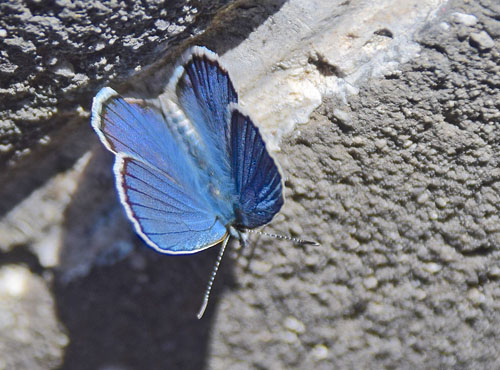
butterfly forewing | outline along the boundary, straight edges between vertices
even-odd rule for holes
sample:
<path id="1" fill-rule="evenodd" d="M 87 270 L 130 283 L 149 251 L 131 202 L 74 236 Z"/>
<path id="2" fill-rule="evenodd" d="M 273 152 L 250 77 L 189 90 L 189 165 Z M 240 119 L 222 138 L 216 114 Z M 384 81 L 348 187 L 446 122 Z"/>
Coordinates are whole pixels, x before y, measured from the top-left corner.
<path id="1" fill-rule="evenodd" d="M 219 178 L 223 178 L 221 191 L 225 193 L 234 192 L 229 186 L 230 181 L 229 176 L 228 131 L 229 118 L 228 113 L 228 105 L 238 101 L 237 94 L 226 70 L 221 64 L 217 55 L 204 48 L 195 47 L 184 57 L 185 63 L 176 69 L 174 76 L 169 84 L 170 95 L 177 102 L 208 147 L 205 154 L 213 166 L 214 175 Z"/>

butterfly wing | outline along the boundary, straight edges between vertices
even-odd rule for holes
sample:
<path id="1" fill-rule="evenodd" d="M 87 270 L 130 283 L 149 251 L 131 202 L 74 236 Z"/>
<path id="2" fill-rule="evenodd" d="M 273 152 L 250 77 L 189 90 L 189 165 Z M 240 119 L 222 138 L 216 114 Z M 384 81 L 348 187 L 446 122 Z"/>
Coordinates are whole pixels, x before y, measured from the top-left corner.
<path id="1" fill-rule="evenodd" d="M 232 104 L 229 111 L 231 115 L 230 124 L 230 150 L 232 174 L 238 196 L 238 200 L 235 206 L 236 220 L 235 225 L 241 228 L 254 228 L 268 223 L 280 209 L 284 202 L 282 191 L 283 187 L 281 174 L 273 159 L 269 154 L 258 129 L 247 115 L 243 114 L 237 105 Z"/>
<path id="2" fill-rule="evenodd" d="M 199 169 L 169 127 L 186 119 L 182 112 L 177 111 L 175 115 L 167 116 L 140 101 L 123 99 L 111 88 L 103 88 L 95 98 L 92 110 L 92 125 L 105 146 L 116 155 L 114 170 L 121 201 L 138 234 L 152 247 L 159 252 L 177 254 L 193 253 L 217 244 L 225 237 L 227 230 L 210 206 L 206 196 L 201 192 L 196 174 Z M 166 122 L 174 120 L 179 122 Z"/>
<path id="3" fill-rule="evenodd" d="M 229 119 L 228 104 L 238 102 L 238 97 L 227 71 L 221 64 L 216 54 L 203 47 L 193 47 L 187 52 L 182 65 L 177 67 L 167 89 L 185 113 L 210 150 L 206 153 L 211 156 L 210 160 L 219 162 L 222 170 L 229 170 L 227 162 L 220 163 L 222 158 L 227 158 L 229 133 L 228 125 Z"/>

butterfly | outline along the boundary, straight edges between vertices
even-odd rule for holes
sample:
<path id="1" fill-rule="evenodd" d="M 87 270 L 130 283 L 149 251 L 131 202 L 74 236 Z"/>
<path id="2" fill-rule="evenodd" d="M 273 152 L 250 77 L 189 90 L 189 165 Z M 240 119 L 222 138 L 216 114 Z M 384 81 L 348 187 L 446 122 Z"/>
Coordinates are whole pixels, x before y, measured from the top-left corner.
<path id="1" fill-rule="evenodd" d="M 104 146 L 115 155 L 114 172 L 120 200 L 138 235 L 150 246 L 161 253 L 174 254 L 188 254 L 198 252 L 224 242 L 206 292 L 204 303 L 198 317 L 203 314 L 217 269 L 230 235 L 246 243 L 247 231 L 269 223 L 283 206 L 283 178 L 275 161 L 269 153 L 259 130 L 250 117 L 238 103 L 238 96 L 228 72 L 215 53 L 203 47 L 192 47 L 184 56 L 174 72 L 163 94 L 153 100 L 148 100 L 122 97 L 108 86 L 100 90 L 93 102 L 91 124 Z"/>

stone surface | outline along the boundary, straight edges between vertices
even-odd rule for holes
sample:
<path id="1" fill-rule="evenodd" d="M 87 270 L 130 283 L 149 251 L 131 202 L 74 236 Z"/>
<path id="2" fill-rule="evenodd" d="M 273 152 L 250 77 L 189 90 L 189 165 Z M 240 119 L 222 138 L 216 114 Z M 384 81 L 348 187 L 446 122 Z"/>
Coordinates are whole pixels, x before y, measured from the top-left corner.
<path id="1" fill-rule="evenodd" d="M 8 329 L 0 337 L 0 368 L 124 369 L 219 368 L 498 368 L 500 246 L 498 135 L 500 120 L 500 7 L 496 0 L 395 2 L 263 1 L 246 0 L 204 7 L 202 2 L 172 2 L 163 13 L 164 3 L 113 3 L 56 1 L 44 8 L 37 1 L 1 3 L 0 26 L 1 121 L 0 228 L 0 326 Z M 156 95 L 168 78 L 172 63 L 188 44 L 204 44 L 220 53 L 230 69 L 249 111 L 258 118 L 285 173 L 287 204 L 266 230 L 320 241 L 320 246 L 302 246 L 254 235 L 248 250 L 229 243 L 206 315 L 200 322 L 194 317 L 218 251 L 214 248 L 192 256 L 163 256 L 148 249 L 133 233 L 116 199 L 111 171 L 112 157 L 102 149 L 88 124 L 90 99 L 102 84 L 110 84 L 130 95 Z"/>
<path id="2" fill-rule="evenodd" d="M 470 37 L 473 44 L 477 45 L 477 47 L 481 50 L 488 50 L 494 47 L 495 43 L 491 37 L 484 31 L 483 31 L 476 33 L 472 33 Z"/>
<path id="3" fill-rule="evenodd" d="M 47 280 L 31 273 L 30 269 L 13 264 L 8 264 L 0 267 L 0 354 L 0 369 L 41 369 L 56 368 L 61 364 L 65 346 L 68 344 L 68 338 L 58 320 L 56 313 L 54 299 L 47 285 Z"/>
<path id="4" fill-rule="evenodd" d="M 144 6 L 139 3 L 58 0 L 49 2 L 29 1 L 4 1 L 0 3 L 0 45 L 0 143 L 10 143 L 8 150 L 0 151 L 0 166 L 14 165 L 23 158 L 30 155 L 44 137 L 53 135 L 55 131 L 70 120 L 78 120 L 78 109 L 88 110 L 92 97 L 97 89 L 112 80 L 117 83 L 161 58 L 168 49 L 178 44 L 179 40 L 203 32 L 218 9 L 228 4 L 230 0 L 219 0 L 207 2 L 189 1 L 151 1 Z"/>
<path id="5" fill-rule="evenodd" d="M 285 3 L 278 13 L 268 19 L 236 48 L 228 51 L 222 58 L 234 72 L 232 77 L 240 88 L 242 102 L 252 109 L 272 148 L 277 148 L 283 136 L 291 132 L 295 125 L 308 122 L 310 115 L 325 98 L 335 96 L 344 100 L 351 94 L 355 94 L 366 79 L 390 71 L 400 63 L 411 59 L 419 52 L 419 46 L 413 39 L 413 35 L 421 25 L 433 18 L 445 1 L 435 0 L 409 0 L 405 1 L 389 0 L 380 0 L 376 2 L 346 2 L 342 0 L 327 1 L 319 0 L 310 1 L 292 0 Z"/>
<path id="6" fill-rule="evenodd" d="M 472 26 L 476 25 L 477 21 L 477 17 L 473 15 L 469 14 L 465 14 L 457 12 L 453 13 L 452 18 L 455 22 L 461 23 L 467 26 Z"/>

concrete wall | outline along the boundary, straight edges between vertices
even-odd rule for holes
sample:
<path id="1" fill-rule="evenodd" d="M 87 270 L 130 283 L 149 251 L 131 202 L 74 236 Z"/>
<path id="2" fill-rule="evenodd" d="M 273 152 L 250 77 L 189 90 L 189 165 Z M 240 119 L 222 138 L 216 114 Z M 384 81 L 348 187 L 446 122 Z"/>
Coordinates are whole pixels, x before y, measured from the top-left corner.
<path id="1" fill-rule="evenodd" d="M 104 2 L 34 1 L 0 3 L 0 369 L 95 369 L 402 368 L 499 368 L 500 222 L 499 215 L 500 175 L 498 155 L 500 144 L 500 7 L 495 0 L 345 1 L 247 1 Z M 219 53 L 228 67 L 245 106 L 258 123 L 286 176 L 286 205 L 265 231 L 317 240 L 321 246 L 297 246 L 289 242 L 253 235 L 248 250 L 231 241 L 222 264 L 205 317 L 200 322 L 195 316 L 219 248 L 188 256 L 164 256 L 151 251 L 134 233 L 115 195 L 112 160 L 88 125 L 91 100 L 100 87 L 108 85 L 129 96 L 156 97 L 167 82 L 176 59 L 190 45 L 204 45 Z"/>

